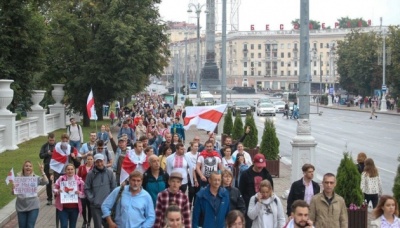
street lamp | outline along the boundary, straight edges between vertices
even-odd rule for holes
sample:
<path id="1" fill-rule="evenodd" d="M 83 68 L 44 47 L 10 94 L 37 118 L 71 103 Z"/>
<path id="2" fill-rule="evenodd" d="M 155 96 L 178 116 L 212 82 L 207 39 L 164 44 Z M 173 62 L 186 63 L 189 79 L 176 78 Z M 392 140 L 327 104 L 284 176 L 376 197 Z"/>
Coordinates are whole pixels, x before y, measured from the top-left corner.
<path id="1" fill-rule="evenodd" d="M 386 30 L 382 28 L 381 27 L 382 31 L 381 32 L 383 41 L 382 54 L 382 70 L 383 70 L 382 74 L 383 78 L 382 85 L 382 97 L 381 101 L 380 110 L 381 112 L 385 112 L 387 111 L 386 100 L 386 87 L 385 80 L 386 62 Z M 381 19 L 381 24 L 382 22 L 382 17 Z"/>
<path id="2" fill-rule="evenodd" d="M 197 89 L 197 97 L 199 100 L 200 96 L 200 15 L 202 8 L 206 6 L 207 5 L 203 4 L 202 5 L 199 3 L 197 4 L 189 3 L 187 12 L 189 13 L 193 13 L 192 9 L 193 7 L 197 16 L 197 51 L 196 58 L 197 63 L 196 68 Z"/>
<path id="3" fill-rule="evenodd" d="M 317 100 L 317 113 L 319 113 L 319 102 L 321 98 L 322 94 L 321 95 L 322 89 L 322 76 L 321 65 L 322 57 L 321 52 L 318 59 L 317 55 L 317 51 L 316 48 L 314 48 L 312 49 L 313 57 L 314 61 L 318 60 L 319 62 L 319 72 L 320 76 L 319 91 L 319 98 Z"/>

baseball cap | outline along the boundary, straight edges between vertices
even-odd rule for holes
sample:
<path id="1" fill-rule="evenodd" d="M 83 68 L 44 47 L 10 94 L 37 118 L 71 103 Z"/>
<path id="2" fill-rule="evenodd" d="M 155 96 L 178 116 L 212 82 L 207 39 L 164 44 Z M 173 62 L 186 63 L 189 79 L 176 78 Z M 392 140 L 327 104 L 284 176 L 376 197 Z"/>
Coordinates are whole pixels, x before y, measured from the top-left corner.
<path id="1" fill-rule="evenodd" d="M 183 180 L 182 174 L 178 172 L 172 172 L 169 176 L 170 179 L 175 178 L 182 180 Z"/>
<path id="2" fill-rule="evenodd" d="M 259 168 L 261 168 L 266 167 L 266 163 L 265 158 L 263 154 L 256 154 L 253 159 L 253 161 L 254 165 L 258 167 Z"/>
<path id="3" fill-rule="evenodd" d="M 97 153 L 94 157 L 94 159 L 95 161 L 100 160 L 104 160 L 104 156 L 101 154 Z"/>

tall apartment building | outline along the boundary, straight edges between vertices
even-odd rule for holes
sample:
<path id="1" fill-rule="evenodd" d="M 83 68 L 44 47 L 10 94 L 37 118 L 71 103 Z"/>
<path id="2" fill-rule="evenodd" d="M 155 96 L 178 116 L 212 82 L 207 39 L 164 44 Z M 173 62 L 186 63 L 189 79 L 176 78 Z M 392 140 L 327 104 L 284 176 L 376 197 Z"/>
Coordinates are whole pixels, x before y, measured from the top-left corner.
<path id="1" fill-rule="evenodd" d="M 234 32 L 227 34 L 227 46 L 226 50 L 227 66 L 227 87 L 242 86 L 254 87 L 258 90 L 296 90 L 298 87 L 298 83 L 300 56 L 299 30 L 281 30 L 273 31 L 264 31 Z M 310 51 L 311 73 L 310 77 L 312 91 L 318 91 L 321 83 L 324 90 L 326 84 L 338 84 L 340 75 L 337 74 L 336 67 L 336 61 L 337 57 L 336 52 L 337 42 L 344 39 L 346 35 L 351 32 L 351 29 L 326 29 L 322 30 L 310 30 Z M 170 43 L 171 57 L 170 65 L 165 69 L 165 74 L 172 74 L 179 63 L 179 73 L 180 79 L 184 83 L 185 71 L 185 45 L 187 45 L 187 72 L 188 82 L 195 82 L 197 56 L 196 55 L 196 37 L 185 40 L 176 41 Z M 219 69 L 221 65 L 221 38 L 219 33 L 216 39 L 216 59 Z M 200 56 L 201 66 L 203 66 L 205 59 L 205 40 L 203 35 L 200 40 Z M 364 27 L 359 29 L 363 32 L 379 32 L 381 27 Z"/>

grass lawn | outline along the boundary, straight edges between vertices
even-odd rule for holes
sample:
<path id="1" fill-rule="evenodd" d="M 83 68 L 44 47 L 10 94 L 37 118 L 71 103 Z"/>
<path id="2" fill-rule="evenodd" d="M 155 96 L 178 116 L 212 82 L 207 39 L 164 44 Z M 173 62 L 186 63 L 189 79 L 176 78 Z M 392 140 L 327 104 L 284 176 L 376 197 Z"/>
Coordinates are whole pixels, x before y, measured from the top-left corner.
<path id="1" fill-rule="evenodd" d="M 40 174 L 40 171 L 38 167 L 38 162 L 43 162 L 39 157 L 40 148 L 43 144 L 47 142 L 47 136 L 41 136 L 22 143 L 18 145 L 19 149 L 10 151 L 10 149 L 0 154 L 0 208 L 2 208 L 15 198 L 15 196 L 11 195 L 11 191 L 12 187 L 11 184 L 6 185 L 5 180 L 12 167 L 16 176 L 20 171 L 21 173 L 23 163 L 27 160 L 31 161 L 33 164 L 34 170 L 36 174 Z M 83 127 L 82 129 L 84 137 L 84 142 L 87 142 L 89 139 L 89 133 L 92 131 L 96 131 L 96 126 L 95 121 L 91 121 L 91 127 Z M 67 131 L 64 129 L 60 129 L 54 132 L 56 136 L 56 139 L 58 142 L 62 133 Z M 103 121 L 97 121 L 97 128 L 99 132 L 102 124 L 109 124 L 110 122 L 108 119 Z"/>

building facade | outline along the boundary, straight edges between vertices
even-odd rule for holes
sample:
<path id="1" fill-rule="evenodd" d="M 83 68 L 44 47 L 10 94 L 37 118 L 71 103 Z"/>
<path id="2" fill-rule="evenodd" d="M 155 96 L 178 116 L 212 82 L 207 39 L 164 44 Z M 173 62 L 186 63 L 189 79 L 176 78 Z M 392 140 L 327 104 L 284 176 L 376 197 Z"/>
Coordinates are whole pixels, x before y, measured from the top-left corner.
<path id="1" fill-rule="evenodd" d="M 226 50 L 227 66 L 227 87 L 241 86 L 254 87 L 257 91 L 270 90 L 297 90 L 298 86 L 300 46 L 299 30 L 280 30 L 274 31 L 263 31 L 234 32 L 227 34 L 227 46 Z M 346 35 L 352 31 L 350 29 L 332 29 L 310 30 L 310 52 L 311 72 L 310 79 L 312 83 L 310 88 L 314 92 L 323 91 L 332 84 L 338 84 L 340 75 L 337 74 L 336 67 L 336 61 L 337 57 L 336 52 L 337 42 L 344 39 Z M 195 82 L 196 72 L 196 37 L 185 40 L 181 40 L 170 43 L 171 57 L 170 65 L 165 70 L 165 74 L 173 74 L 175 71 L 178 75 L 178 80 L 184 81 L 187 76 L 189 82 Z M 221 65 L 221 36 L 217 33 L 216 44 L 216 59 L 219 69 Z M 204 34 L 200 39 L 200 55 L 201 67 L 204 65 L 206 52 Z M 381 27 L 358 27 L 363 32 L 379 32 Z M 185 69 L 185 57 L 186 55 L 186 70 Z M 188 51 L 185 53 L 185 45 Z"/>

